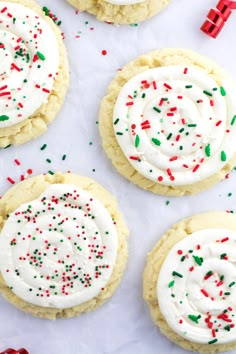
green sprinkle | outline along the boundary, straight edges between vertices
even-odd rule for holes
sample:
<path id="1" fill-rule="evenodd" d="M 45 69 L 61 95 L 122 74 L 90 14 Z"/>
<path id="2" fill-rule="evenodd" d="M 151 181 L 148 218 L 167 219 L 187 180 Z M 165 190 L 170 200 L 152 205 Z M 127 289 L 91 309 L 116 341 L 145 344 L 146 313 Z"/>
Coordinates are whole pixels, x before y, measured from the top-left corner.
<path id="1" fill-rule="evenodd" d="M 179 131 L 179 133 L 182 133 L 184 130 L 184 128 L 181 128 Z"/>
<path id="2" fill-rule="evenodd" d="M 44 150 L 47 146 L 47 144 L 45 144 L 39 149 Z"/>
<path id="3" fill-rule="evenodd" d="M 153 107 L 153 111 L 154 110 L 159 113 L 161 113 L 161 110 L 159 108 L 155 107 Z"/>
<path id="4" fill-rule="evenodd" d="M 158 146 L 162 145 L 161 144 L 160 140 L 156 139 L 157 138 L 153 138 L 151 139 L 154 144 Z"/>
<path id="5" fill-rule="evenodd" d="M 203 258 L 202 257 L 194 256 L 193 254 L 192 258 L 193 257 L 196 263 L 200 266 L 201 266 L 203 262 Z"/>
<path id="6" fill-rule="evenodd" d="M 45 160 L 49 163 L 53 162 L 49 159 L 47 159 Z"/>
<path id="7" fill-rule="evenodd" d="M 224 275 L 221 275 L 220 278 L 221 281 L 225 280 L 224 279 Z"/>
<path id="8" fill-rule="evenodd" d="M 224 88 L 225 87 L 220 87 L 220 92 L 222 96 L 226 96 L 226 92 Z"/>
<path id="9" fill-rule="evenodd" d="M 230 331 L 231 328 L 230 325 L 228 325 L 224 327 L 225 330 Z"/>
<path id="10" fill-rule="evenodd" d="M 201 315 L 196 316 L 194 315 L 190 315 L 192 314 L 188 315 L 188 318 L 192 320 L 194 322 L 198 324 L 198 321 L 201 317 Z"/>
<path id="11" fill-rule="evenodd" d="M 214 339 L 208 342 L 209 345 L 210 343 L 210 345 L 215 343 L 219 340 L 218 339 Z"/>
<path id="12" fill-rule="evenodd" d="M 9 116 L 5 115 L 1 115 L 0 117 L 0 121 L 5 121 L 9 120 Z"/>
<path id="13" fill-rule="evenodd" d="M 211 155 L 211 147 L 209 143 L 205 148 L 205 153 L 207 157 L 210 157 Z"/>
<path id="14" fill-rule="evenodd" d="M 185 260 L 186 256 L 182 256 L 181 258 L 181 262 L 183 262 Z"/>
<path id="15" fill-rule="evenodd" d="M 48 174 L 53 175 L 54 175 L 54 172 L 50 170 L 49 169 Z"/>
<path id="16" fill-rule="evenodd" d="M 49 9 L 45 6 L 44 5 L 43 10 L 46 16 L 49 16 Z"/>
<path id="17" fill-rule="evenodd" d="M 117 123 L 118 123 L 120 119 L 118 118 L 117 118 L 114 123 L 115 126 Z"/>
<path id="18" fill-rule="evenodd" d="M 220 255 L 220 259 L 224 259 L 225 255 L 226 257 L 227 255 L 228 254 L 224 253 Z"/>
<path id="19" fill-rule="evenodd" d="M 225 152 L 223 151 L 221 151 L 221 161 L 223 161 L 223 162 L 227 160 L 227 156 Z"/>
<path id="20" fill-rule="evenodd" d="M 230 295 L 232 293 L 228 292 L 225 292 L 224 295 Z"/>
<path id="21" fill-rule="evenodd" d="M 173 271 L 172 274 L 173 276 L 177 276 L 181 278 L 183 278 L 183 275 L 175 271 Z"/>
<path id="22" fill-rule="evenodd" d="M 135 142 L 135 147 L 137 148 L 138 147 L 140 143 L 140 139 L 139 135 L 136 135 Z"/>
<path id="23" fill-rule="evenodd" d="M 173 279 L 168 285 L 168 288 L 174 287 L 173 286 L 175 282 Z"/>
<path id="24" fill-rule="evenodd" d="M 229 286 L 230 287 L 234 286 L 236 283 L 235 281 L 234 281 L 230 283 Z"/>
<path id="25" fill-rule="evenodd" d="M 142 95 L 142 98 L 145 98 L 146 96 L 146 94 L 144 92 Z"/>
<path id="26" fill-rule="evenodd" d="M 186 85 L 185 88 L 188 89 L 192 88 L 194 86 L 190 85 Z"/>
<path id="27" fill-rule="evenodd" d="M 236 120 L 236 115 L 232 118 L 231 122 L 231 126 L 232 124 L 233 126 Z"/>
<path id="28" fill-rule="evenodd" d="M 171 133 L 167 136 L 167 140 L 168 140 L 172 137 L 172 133 Z"/>
<path id="29" fill-rule="evenodd" d="M 203 93 L 211 97 L 213 96 L 212 93 L 209 92 L 205 90 L 204 89 Z"/>
<path id="30" fill-rule="evenodd" d="M 196 127 L 198 125 L 196 124 L 188 124 L 188 127 Z"/>
<path id="31" fill-rule="evenodd" d="M 63 162 L 66 158 L 66 155 L 63 155 L 62 158 Z"/>
<path id="32" fill-rule="evenodd" d="M 123 135 L 123 133 L 121 132 L 117 132 L 116 135 Z"/>

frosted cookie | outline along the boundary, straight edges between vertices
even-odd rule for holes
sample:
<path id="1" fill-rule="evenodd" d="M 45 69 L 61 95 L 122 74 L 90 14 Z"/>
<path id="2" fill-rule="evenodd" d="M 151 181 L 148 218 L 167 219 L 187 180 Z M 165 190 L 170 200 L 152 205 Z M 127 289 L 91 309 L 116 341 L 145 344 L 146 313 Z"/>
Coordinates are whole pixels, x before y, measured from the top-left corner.
<path id="1" fill-rule="evenodd" d="M 121 213 L 117 209 L 117 204 L 114 198 L 103 188 L 92 180 L 78 175 L 58 173 L 54 175 L 41 175 L 22 182 L 12 188 L 1 198 L 0 206 L 0 291 L 7 301 L 18 308 L 34 316 L 51 319 L 59 317 L 67 317 L 78 316 L 82 313 L 94 310 L 110 298 L 118 286 L 125 268 L 127 257 L 127 229 Z"/>
<path id="2" fill-rule="evenodd" d="M 0 1 L 0 110 L 0 147 L 4 147 L 10 144 L 22 144 L 40 135 L 47 130 L 47 125 L 53 120 L 60 109 L 63 102 L 68 85 L 69 78 L 67 57 L 60 30 L 58 28 L 49 17 L 46 17 L 42 10 L 34 1 L 28 0 L 9 0 L 7 1 Z"/>
<path id="3" fill-rule="evenodd" d="M 111 22 L 119 24 L 133 24 L 147 19 L 155 15 L 167 6 L 170 0 L 67 0 L 69 3 L 81 11 L 86 11 L 96 16 L 99 20 Z"/>
<path id="4" fill-rule="evenodd" d="M 107 94 L 101 104 L 99 124 L 104 149 L 114 165 L 121 174 L 141 187 L 158 194 L 178 196 L 197 193 L 213 185 L 223 179 L 228 172 L 236 165 L 236 148 L 234 142 L 236 138 L 236 87 L 224 71 L 212 61 L 189 50 L 177 49 L 163 49 L 140 57 L 124 67 L 115 77 L 109 86 Z"/>
<path id="5" fill-rule="evenodd" d="M 160 327 L 161 332 L 175 343 L 186 349 L 202 353 L 215 353 L 228 351 L 236 348 L 236 252 L 236 215 L 221 212 L 212 212 L 194 216 L 184 220 L 173 226 L 160 240 L 148 256 L 147 263 L 143 278 L 143 293 L 151 312 L 152 317 L 156 325 Z"/>

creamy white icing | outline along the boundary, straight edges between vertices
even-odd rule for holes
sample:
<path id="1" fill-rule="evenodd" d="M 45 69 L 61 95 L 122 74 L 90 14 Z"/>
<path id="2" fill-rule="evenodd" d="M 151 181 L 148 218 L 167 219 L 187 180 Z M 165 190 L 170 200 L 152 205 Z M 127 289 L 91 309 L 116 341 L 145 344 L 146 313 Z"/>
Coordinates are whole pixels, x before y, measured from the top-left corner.
<path id="1" fill-rule="evenodd" d="M 32 10 L 20 4 L 0 1 L 0 6 L 0 106 L 0 128 L 8 127 L 18 123 L 24 120 L 37 111 L 42 104 L 46 103 L 54 82 L 59 66 L 59 53 L 57 41 L 53 31 L 47 23 Z"/>
<path id="2" fill-rule="evenodd" d="M 105 2 L 115 5 L 131 5 L 141 3 L 147 0 L 105 0 Z"/>
<path id="3" fill-rule="evenodd" d="M 42 195 L 37 199 L 22 205 L 10 214 L 0 234 L 0 270 L 7 284 L 17 296 L 30 303 L 44 307 L 66 308 L 78 305 L 92 299 L 103 290 L 110 278 L 117 255 L 118 239 L 116 229 L 109 213 L 102 204 L 88 193 L 72 185 L 60 184 L 55 184 L 48 187 Z"/>
<path id="4" fill-rule="evenodd" d="M 158 278 L 157 289 L 157 296 L 160 309 L 169 326 L 182 337 L 193 342 L 205 344 L 219 344 L 228 343 L 236 340 L 236 232 L 226 229 L 206 229 L 194 233 L 177 243 L 168 254 L 163 264 Z"/>
<path id="5" fill-rule="evenodd" d="M 167 66 L 147 70 L 135 76 L 125 84 L 121 90 L 115 105 L 113 117 L 114 129 L 118 143 L 126 157 L 136 170 L 147 178 L 161 184 L 178 186 L 195 183 L 216 173 L 231 159 L 236 150 L 235 144 L 236 136 L 236 88 L 226 81 L 220 87 L 212 77 L 201 70 L 194 67 L 174 66 Z"/>

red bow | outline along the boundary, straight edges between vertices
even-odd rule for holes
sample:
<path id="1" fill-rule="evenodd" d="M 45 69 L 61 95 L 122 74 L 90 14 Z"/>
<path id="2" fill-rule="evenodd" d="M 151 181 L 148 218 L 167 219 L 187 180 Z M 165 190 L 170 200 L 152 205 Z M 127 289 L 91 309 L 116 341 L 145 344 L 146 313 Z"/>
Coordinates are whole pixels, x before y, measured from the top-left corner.
<path id="1" fill-rule="evenodd" d="M 220 0 L 216 7 L 216 9 L 211 9 L 207 15 L 207 19 L 201 27 L 201 30 L 205 33 L 213 38 L 216 38 L 221 31 L 225 23 L 228 19 L 232 12 L 231 10 L 236 9 L 236 1 L 224 0 Z"/>

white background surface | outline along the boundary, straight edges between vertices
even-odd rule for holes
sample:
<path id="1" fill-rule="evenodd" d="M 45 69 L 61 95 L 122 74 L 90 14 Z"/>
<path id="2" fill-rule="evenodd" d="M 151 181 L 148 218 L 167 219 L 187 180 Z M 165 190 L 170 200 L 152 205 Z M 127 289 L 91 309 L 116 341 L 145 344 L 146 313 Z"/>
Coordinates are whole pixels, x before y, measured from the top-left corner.
<path id="1" fill-rule="evenodd" d="M 128 182 L 115 171 L 102 149 L 96 122 L 100 101 L 104 95 L 108 84 L 118 69 L 137 56 L 146 52 L 163 47 L 183 47 L 190 48 L 210 57 L 226 68 L 236 80 L 236 11 L 231 17 L 218 39 L 214 40 L 200 32 L 199 28 L 205 19 L 209 9 L 216 5 L 217 0 L 173 0 L 170 6 L 159 15 L 137 27 L 131 26 L 116 26 L 100 23 L 89 14 L 76 14 L 74 9 L 62 0 L 39 0 L 39 4 L 48 6 L 62 21 L 61 27 L 65 34 L 65 42 L 69 56 L 71 76 L 70 88 L 64 105 L 58 117 L 42 137 L 23 146 L 10 148 L 0 151 L 0 192 L 1 196 L 11 185 L 7 180 L 8 175 L 18 183 L 21 174 L 25 174 L 30 167 L 33 171 L 33 175 L 57 170 L 64 171 L 70 170 L 94 178 L 116 196 L 130 228 L 129 261 L 121 286 L 109 302 L 97 311 L 74 319 L 50 321 L 33 318 L 19 311 L 0 298 L 0 351 L 10 347 L 17 349 L 21 347 L 27 348 L 31 354 L 101 354 L 182 354 L 186 352 L 168 341 L 152 323 L 148 310 L 142 299 L 142 273 L 145 265 L 146 255 L 172 224 L 183 218 L 199 212 L 215 210 L 234 210 L 236 203 L 236 177 L 235 173 L 212 189 L 193 197 L 171 198 L 157 196 L 142 190 Z M 47 143 L 47 148 L 42 152 L 39 147 Z M 19 167 L 14 162 L 15 157 L 22 163 Z M 103 49 L 107 50 L 107 56 L 100 54 Z M 64 154 L 68 155 L 65 161 L 61 159 Z M 52 160 L 51 165 L 46 161 L 47 157 Z M 233 193 L 229 198 L 228 193 Z"/>

